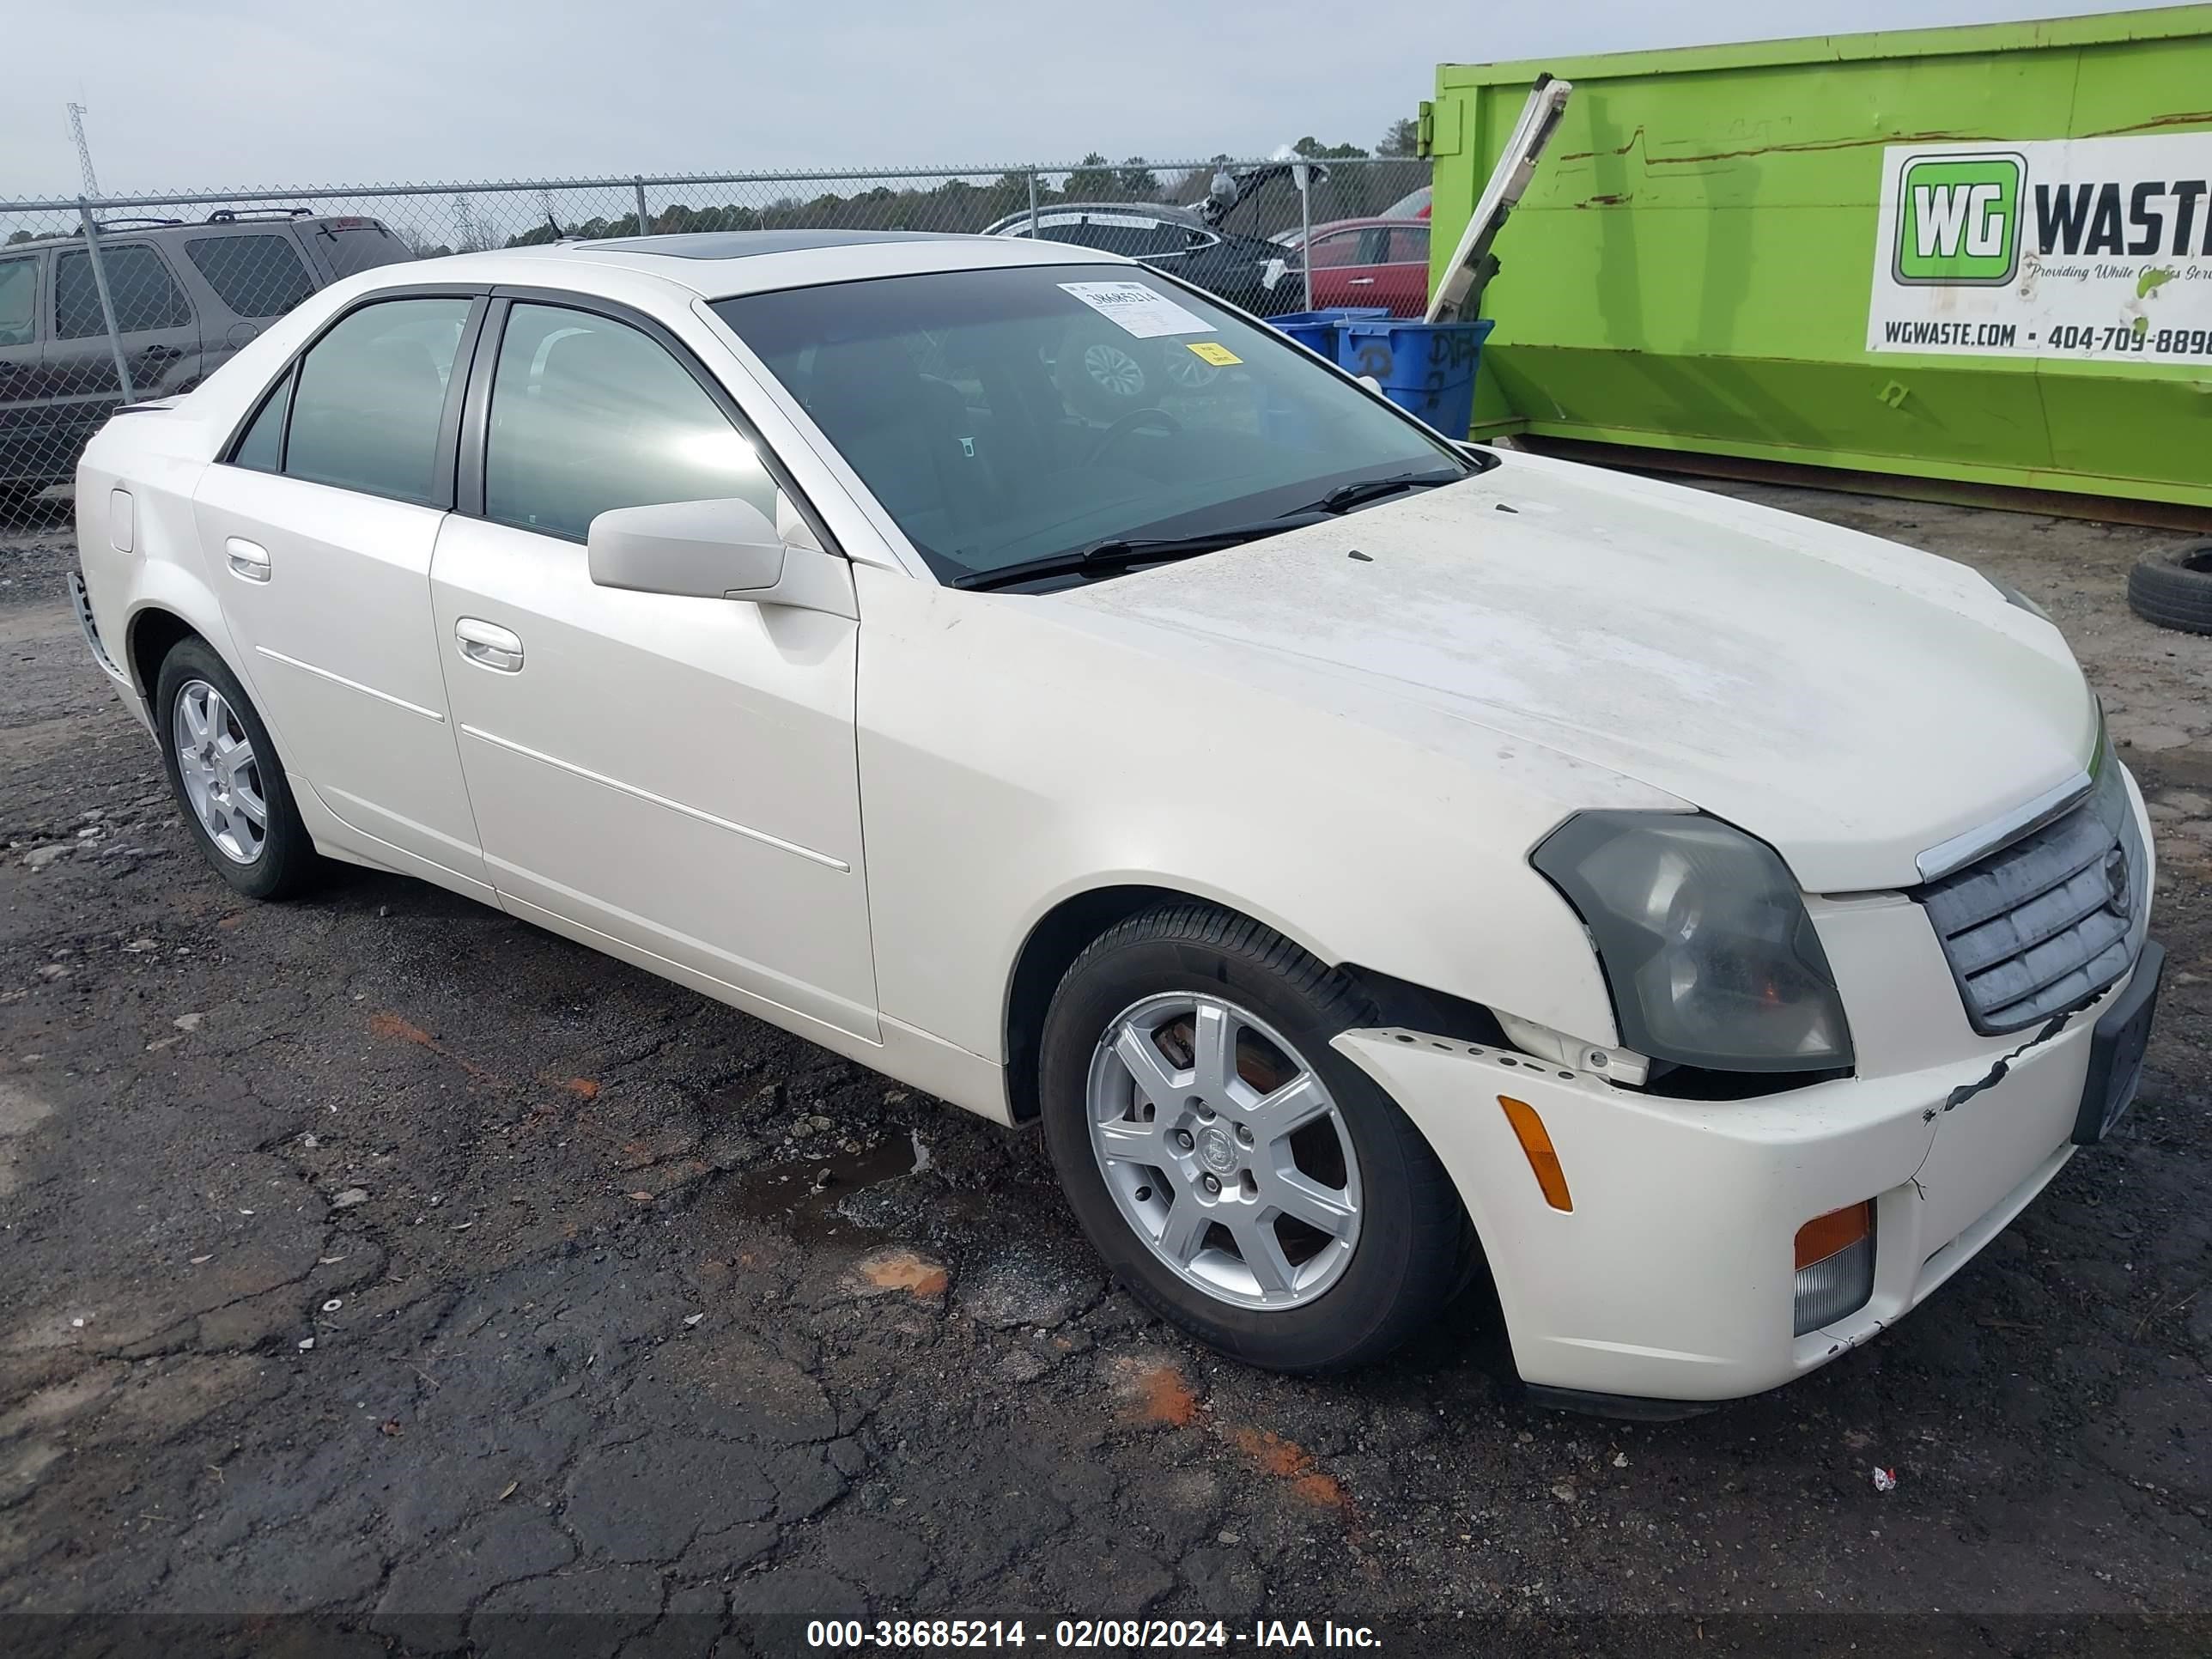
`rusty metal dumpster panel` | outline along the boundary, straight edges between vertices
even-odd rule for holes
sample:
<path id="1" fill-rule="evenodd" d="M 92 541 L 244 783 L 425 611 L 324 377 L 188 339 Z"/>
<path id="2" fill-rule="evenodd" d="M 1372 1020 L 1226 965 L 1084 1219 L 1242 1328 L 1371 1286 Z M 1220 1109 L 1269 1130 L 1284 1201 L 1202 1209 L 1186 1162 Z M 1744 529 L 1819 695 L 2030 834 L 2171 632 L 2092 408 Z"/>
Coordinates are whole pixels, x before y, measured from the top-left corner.
<path id="1" fill-rule="evenodd" d="M 1564 125 L 1496 249 L 1502 266 L 1481 307 L 1495 321 L 1474 419 L 1475 434 L 1509 432 L 2212 507 L 2212 4 L 2045 22 L 1838 37 L 1517 64 L 1441 66 L 1424 130 L 1436 158 L 1435 250 L 1449 254 L 1537 73 L 1547 70 L 1576 83 Z"/>

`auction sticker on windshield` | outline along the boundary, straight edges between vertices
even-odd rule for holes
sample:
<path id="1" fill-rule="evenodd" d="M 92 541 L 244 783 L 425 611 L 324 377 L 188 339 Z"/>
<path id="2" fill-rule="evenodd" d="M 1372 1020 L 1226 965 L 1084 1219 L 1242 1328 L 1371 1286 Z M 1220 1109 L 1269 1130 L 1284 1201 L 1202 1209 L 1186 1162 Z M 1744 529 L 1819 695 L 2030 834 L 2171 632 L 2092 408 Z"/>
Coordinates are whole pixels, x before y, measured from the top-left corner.
<path id="1" fill-rule="evenodd" d="M 1212 325 L 1142 283 L 1128 281 L 1093 281 L 1061 283 L 1058 286 L 1134 337 L 1143 338 L 1215 331 Z"/>
<path id="2" fill-rule="evenodd" d="M 2179 133 L 2008 143 L 1929 144 L 1887 148 L 1867 337 L 1868 350 L 2212 365 L 2212 133 Z"/>

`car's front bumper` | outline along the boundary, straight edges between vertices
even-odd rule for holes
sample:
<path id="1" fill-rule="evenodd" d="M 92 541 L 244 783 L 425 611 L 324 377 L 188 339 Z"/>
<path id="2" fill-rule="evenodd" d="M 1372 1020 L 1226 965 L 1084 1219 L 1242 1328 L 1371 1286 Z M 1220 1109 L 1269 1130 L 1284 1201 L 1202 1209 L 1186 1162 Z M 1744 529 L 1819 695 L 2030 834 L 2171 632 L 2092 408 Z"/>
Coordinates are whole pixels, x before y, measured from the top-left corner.
<path id="1" fill-rule="evenodd" d="M 1524 1055 L 1400 1030 L 1356 1030 L 1335 1044 L 1407 1109 L 1453 1176 L 1486 1250 L 1522 1378 L 1543 1389 L 1647 1400 L 1720 1401 L 1784 1383 L 1869 1339 L 1938 1288 L 2034 1198 L 2073 1155 L 2098 1024 L 2155 971 L 2155 953 L 2052 1036 L 2035 1030 L 1987 1040 L 1968 1031 L 1931 930 L 1907 899 L 1814 902 L 1859 1044 L 1859 1074 L 1759 1098 L 1711 1103 L 1664 1098 Z M 1796 1231 L 1812 1218 L 1869 1199 L 1875 1205 L 1875 1276 L 1871 1297 L 1856 1311 L 1801 1336 L 1794 1334 Z M 1554 1146 L 1572 1208 L 1548 1204 L 1498 1097 L 1533 1106 Z"/>

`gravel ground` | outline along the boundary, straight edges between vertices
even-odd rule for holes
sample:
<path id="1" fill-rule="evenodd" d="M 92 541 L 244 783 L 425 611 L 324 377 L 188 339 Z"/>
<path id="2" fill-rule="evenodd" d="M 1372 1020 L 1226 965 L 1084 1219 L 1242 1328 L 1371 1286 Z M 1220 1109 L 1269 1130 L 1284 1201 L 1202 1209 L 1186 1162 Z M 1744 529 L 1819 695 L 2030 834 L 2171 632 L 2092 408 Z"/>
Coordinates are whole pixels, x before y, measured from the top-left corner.
<path id="1" fill-rule="evenodd" d="M 1057 1195 L 1039 1149 L 678 988 L 425 885 L 362 873 L 284 908 L 246 903 L 202 866 L 162 788 L 154 750 L 85 658 L 63 591 L 70 532 L 60 517 L 0 533 L 0 1644 L 278 1650 L 698 1652 L 800 1647 L 806 1615 L 1025 1617 L 1031 1647 L 1062 1617 L 1223 1618 L 1231 1650 L 1258 1647 L 1270 1619 L 1374 1626 L 1395 1650 L 1881 1651 L 2203 1651 L 2212 1565 L 2212 1216 L 2207 1080 L 2212 1033 L 2212 640 L 2158 632 L 2125 611 L 2123 578 L 2156 533 L 1803 491 L 1741 491 L 1967 560 L 2046 603 L 2085 660 L 2159 822 L 2157 927 L 2172 960 L 2141 1103 L 2115 1144 L 2076 1159 L 2042 1200 L 1912 1319 L 1792 1388 L 1678 1425 L 1617 1425 L 1530 1409 L 1474 1300 L 1395 1360 L 1345 1380 L 1293 1382 L 1215 1360 L 1106 1285 Z"/>

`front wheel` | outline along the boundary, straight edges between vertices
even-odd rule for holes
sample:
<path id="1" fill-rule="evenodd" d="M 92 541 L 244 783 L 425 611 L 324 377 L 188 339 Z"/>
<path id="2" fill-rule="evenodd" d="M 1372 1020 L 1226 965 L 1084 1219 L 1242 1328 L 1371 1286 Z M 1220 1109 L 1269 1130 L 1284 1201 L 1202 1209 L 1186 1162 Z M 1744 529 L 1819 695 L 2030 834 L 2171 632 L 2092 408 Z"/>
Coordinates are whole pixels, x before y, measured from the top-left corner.
<path id="1" fill-rule="evenodd" d="M 270 735 L 235 676 L 204 641 L 186 638 L 168 652 L 155 678 L 155 714 L 168 777 L 187 823 L 210 862 L 240 894 L 276 900 L 308 890 L 326 872 L 299 815 Z"/>
<path id="2" fill-rule="evenodd" d="M 1119 924 L 1091 945 L 1068 970 L 1046 1018 L 1041 1056 L 1042 1115 L 1052 1158 L 1081 1225 L 1119 1279 L 1157 1311 L 1227 1353 L 1270 1369 L 1309 1373 L 1338 1370 L 1384 1355 L 1431 1316 L 1462 1280 L 1471 1241 L 1464 1214 L 1443 1167 L 1394 1101 L 1329 1043 L 1369 1015 L 1350 982 L 1268 929 L 1210 906 L 1182 903 L 1151 910 Z"/>

